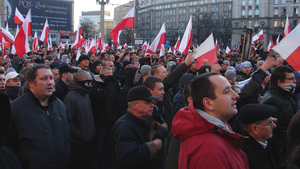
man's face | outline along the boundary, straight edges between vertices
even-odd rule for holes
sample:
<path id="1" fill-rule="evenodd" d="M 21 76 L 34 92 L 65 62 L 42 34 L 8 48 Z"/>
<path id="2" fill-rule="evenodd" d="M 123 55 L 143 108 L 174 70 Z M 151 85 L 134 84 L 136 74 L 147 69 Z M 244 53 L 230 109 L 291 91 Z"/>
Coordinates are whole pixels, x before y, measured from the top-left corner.
<path id="1" fill-rule="evenodd" d="M 137 112 L 140 114 L 140 118 L 144 119 L 152 115 L 153 111 L 153 109 L 154 105 L 153 105 L 152 101 L 138 100 L 139 101 L 134 101 L 133 104 L 137 104 L 136 107 Z"/>
<path id="2" fill-rule="evenodd" d="M 109 55 L 109 59 L 107 60 L 114 62 L 115 60 L 115 59 L 113 55 Z"/>
<path id="3" fill-rule="evenodd" d="M 244 73 L 248 75 L 250 73 L 250 69 L 249 66 L 245 66 L 242 71 Z"/>
<path id="4" fill-rule="evenodd" d="M 110 67 L 114 73 L 115 69 L 113 62 L 109 61 L 107 61 L 106 63 L 105 61 L 105 66 Z"/>
<path id="5" fill-rule="evenodd" d="M 285 84 L 294 83 L 294 84 L 298 81 L 295 79 L 295 75 L 292 73 L 285 72 L 286 77 L 284 81 L 285 82 L 280 82 L 280 79 L 278 83 L 279 85 L 282 84 L 280 85 Z"/>
<path id="6" fill-rule="evenodd" d="M 94 62 L 95 60 L 95 55 L 93 53 L 90 57 L 90 62 Z"/>
<path id="7" fill-rule="evenodd" d="M 100 74 L 101 68 L 102 70 L 102 64 L 98 64 L 94 70 L 97 74 Z"/>
<path id="8" fill-rule="evenodd" d="M 21 78 L 18 76 L 12 79 L 7 80 L 6 85 L 7 86 L 12 86 L 10 87 L 15 86 L 21 86 Z"/>
<path id="9" fill-rule="evenodd" d="M 158 72 L 155 76 L 160 78 L 160 79 L 164 80 L 164 79 L 168 74 L 166 70 L 163 66 L 159 66 L 157 69 L 157 73 Z"/>
<path id="10" fill-rule="evenodd" d="M 55 82 L 57 82 L 59 80 L 59 76 L 58 69 L 51 69 L 52 74 Z"/>
<path id="11" fill-rule="evenodd" d="M 30 81 L 29 83 L 29 87 L 30 89 L 37 98 L 41 99 L 45 99 L 49 98 L 52 94 L 53 92 L 54 82 L 52 73 L 50 69 L 46 69 L 42 68 L 37 70 L 37 75 L 34 81 Z"/>
<path id="12" fill-rule="evenodd" d="M 103 74 L 101 75 L 106 76 L 112 76 L 113 74 L 112 70 L 107 70 L 107 69 L 101 73 Z"/>
<path id="13" fill-rule="evenodd" d="M 83 68 L 87 68 L 89 65 L 89 60 L 87 59 L 85 59 L 80 62 L 80 66 Z"/>
<path id="14" fill-rule="evenodd" d="M 74 78 L 74 73 L 68 72 L 66 74 L 66 83 L 67 83 L 73 80 Z"/>
<path id="15" fill-rule="evenodd" d="M 273 129 L 274 127 L 275 129 L 276 125 L 273 121 L 271 116 L 270 118 L 260 121 L 260 123 L 255 125 L 258 127 L 257 130 L 258 135 L 257 136 L 259 139 L 259 141 L 264 141 L 268 140 L 273 137 Z"/>
<path id="16" fill-rule="evenodd" d="M 224 70 L 228 70 L 226 69 L 231 65 L 229 65 L 226 63 L 224 63 Z"/>
<path id="17" fill-rule="evenodd" d="M 136 68 L 140 68 L 140 66 L 139 62 L 135 62 L 131 65 Z"/>
<path id="18" fill-rule="evenodd" d="M 5 89 L 5 78 L 4 74 L 0 74 L 0 89 Z"/>
<path id="19" fill-rule="evenodd" d="M 276 65 L 279 66 L 283 65 L 283 59 L 279 58 L 276 60 Z"/>
<path id="20" fill-rule="evenodd" d="M 215 116 L 223 122 L 226 122 L 235 115 L 237 114 L 236 100 L 239 98 L 239 95 L 232 89 L 230 84 L 226 78 L 220 75 L 214 75 L 209 77 L 210 80 L 215 87 L 215 91 L 214 92 L 216 97 L 211 103 L 213 114 L 214 112 Z"/>
<path id="21" fill-rule="evenodd" d="M 155 96 L 160 97 L 155 101 L 162 101 L 165 93 L 164 88 L 164 87 L 163 83 L 159 82 L 157 82 L 156 81 L 155 86 L 153 90 L 149 89 L 152 95 Z"/>
<path id="22" fill-rule="evenodd" d="M 193 61 L 191 67 L 190 65 L 190 70 L 195 71 L 193 72 L 197 71 L 198 66 L 197 65 L 197 61 Z"/>

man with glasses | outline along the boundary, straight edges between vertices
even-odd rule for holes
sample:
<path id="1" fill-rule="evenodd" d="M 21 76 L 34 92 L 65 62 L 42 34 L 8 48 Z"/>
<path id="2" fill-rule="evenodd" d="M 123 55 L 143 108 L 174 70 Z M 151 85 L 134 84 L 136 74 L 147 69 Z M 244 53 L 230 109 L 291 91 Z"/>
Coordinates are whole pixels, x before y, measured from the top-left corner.
<path id="1" fill-rule="evenodd" d="M 273 107 L 268 105 L 253 103 L 255 104 L 248 104 L 242 107 L 239 112 L 240 120 L 242 124 L 244 132 L 246 137 L 243 142 L 241 148 L 247 155 L 250 167 L 250 169 L 275 169 L 277 168 L 273 157 L 270 151 L 270 147 L 268 145 L 268 140 L 272 138 L 273 134 L 273 128 L 277 127 L 273 121 L 272 116 L 278 111 Z"/>
<path id="2" fill-rule="evenodd" d="M 274 107 L 278 110 L 274 115 L 275 118 L 277 118 L 277 128 L 274 129 L 274 135 L 270 143 L 275 150 L 273 154 L 274 157 L 278 166 L 282 164 L 285 158 L 287 147 L 286 136 L 288 127 L 290 122 L 292 118 L 296 112 L 296 104 L 292 97 L 295 90 L 297 80 L 296 82 L 295 76 L 293 73 L 293 69 L 287 66 L 278 66 L 274 68 L 274 69 L 271 75 L 270 81 L 270 85 L 269 89 L 263 97 L 260 103 L 269 105 Z"/>

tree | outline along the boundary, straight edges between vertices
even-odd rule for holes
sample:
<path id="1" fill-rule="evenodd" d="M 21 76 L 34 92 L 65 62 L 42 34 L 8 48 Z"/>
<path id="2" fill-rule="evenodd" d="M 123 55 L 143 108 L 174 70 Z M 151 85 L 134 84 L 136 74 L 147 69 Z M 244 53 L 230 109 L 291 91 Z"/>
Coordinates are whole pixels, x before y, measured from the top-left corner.
<path id="1" fill-rule="evenodd" d="M 94 23 L 89 19 L 88 18 L 84 18 L 80 20 L 80 23 L 82 32 L 82 36 L 86 39 L 90 39 L 94 38 L 95 35 L 97 35 L 96 27 Z"/>

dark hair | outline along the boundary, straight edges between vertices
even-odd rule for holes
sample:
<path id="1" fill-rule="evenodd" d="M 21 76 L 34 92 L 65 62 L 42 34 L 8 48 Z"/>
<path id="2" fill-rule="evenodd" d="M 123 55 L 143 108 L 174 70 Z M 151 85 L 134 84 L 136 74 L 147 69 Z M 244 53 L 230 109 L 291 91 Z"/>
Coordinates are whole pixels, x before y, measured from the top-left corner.
<path id="1" fill-rule="evenodd" d="M 206 97 L 214 100 L 215 98 L 216 100 L 215 89 L 215 85 L 210 81 L 209 77 L 212 76 L 217 75 L 221 75 L 220 73 L 216 72 L 208 72 L 210 73 L 205 73 L 201 75 L 194 79 L 191 85 L 191 95 L 193 102 L 194 107 L 199 109 L 204 110 L 203 99 Z"/>
<path id="2" fill-rule="evenodd" d="M 42 64 L 37 64 L 33 66 L 28 70 L 27 75 L 27 79 L 28 83 L 30 81 L 35 81 L 37 74 L 37 70 L 40 69 L 50 69 L 50 67 L 46 65 Z"/>
<path id="3" fill-rule="evenodd" d="M 293 73 L 293 71 L 290 67 L 282 65 L 283 66 L 278 66 L 273 69 L 275 70 L 273 70 L 271 75 L 270 82 L 272 84 L 278 85 L 278 80 L 282 81 L 280 82 L 284 82 L 284 81 L 286 77 L 286 73 L 285 75 L 286 71 L 288 73 Z"/>
<path id="4" fill-rule="evenodd" d="M 153 76 L 149 76 L 145 78 L 143 82 L 143 85 L 146 87 L 151 89 L 152 91 L 155 87 L 155 84 L 158 82 L 163 83 L 163 82 L 160 78 Z"/>
<path id="5" fill-rule="evenodd" d="M 89 57 L 93 55 L 95 53 L 91 52 L 87 52 L 89 53 L 87 54 Z"/>
<path id="6" fill-rule="evenodd" d="M 183 90 L 183 94 L 182 92 L 183 95 L 185 106 L 188 106 L 189 104 L 187 98 L 191 96 L 190 90 L 192 82 L 194 81 L 192 80 L 189 81 L 185 84 Z"/>

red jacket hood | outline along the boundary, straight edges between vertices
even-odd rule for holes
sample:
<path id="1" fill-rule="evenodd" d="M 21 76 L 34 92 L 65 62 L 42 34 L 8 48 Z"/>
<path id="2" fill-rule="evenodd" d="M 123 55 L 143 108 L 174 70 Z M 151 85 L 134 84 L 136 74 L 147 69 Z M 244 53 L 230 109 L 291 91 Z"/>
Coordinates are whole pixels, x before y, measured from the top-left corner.
<path id="1" fill-rule="evenodd" d="M 244 137 L 237 133 L 230 133 L 227 131 L 209 122 L 205 119 L 197 112 L 193 106 L 193 104 L 192 103 L 189 107 L 185 107 L 178 111 L 175 116 L 172 123 L 172 133 L 174 137 L 181 141 L 183 141 L 188 138 L 193 136 L 202 134 L 207 133 L 215 133 L 222 136 L 223 138 L 229 142 L 231 142 L 234 146 L 239 147 L 241 146 Z M 227 126 L 230 128 L 228 124 Z"/>

